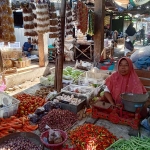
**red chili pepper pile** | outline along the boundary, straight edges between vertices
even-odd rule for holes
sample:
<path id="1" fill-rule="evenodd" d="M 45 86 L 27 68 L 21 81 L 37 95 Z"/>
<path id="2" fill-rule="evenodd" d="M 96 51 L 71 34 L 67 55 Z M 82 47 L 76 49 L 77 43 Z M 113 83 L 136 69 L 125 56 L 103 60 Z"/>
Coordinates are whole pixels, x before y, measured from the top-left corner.
<path id="1" fill-rule="evenodd" d="M 91 124 L 85 124 L 81 126 L 80 126 L 73 130 L 69 132 L 69 137 L 73 145 L 76 145 L 77 149 L 80 150 L 104 150 L 117 140 L 116 136 L 115 136 L 106 129 L 106 128 L 98 126 Z"/>

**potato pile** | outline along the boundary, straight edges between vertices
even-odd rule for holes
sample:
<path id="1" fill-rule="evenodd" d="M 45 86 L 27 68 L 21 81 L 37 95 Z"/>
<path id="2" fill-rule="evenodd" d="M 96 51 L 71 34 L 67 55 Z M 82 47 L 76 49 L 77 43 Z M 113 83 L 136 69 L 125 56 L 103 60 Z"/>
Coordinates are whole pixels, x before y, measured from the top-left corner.
<path id="1" fill-rule="evenodd" d="M 54 88 L 52 87 L 42 87 L 38 90 L 36 90 L 35 95 L 36 96 L 43 98 L 46 98 L 49 93 L 54 91 Z"/>

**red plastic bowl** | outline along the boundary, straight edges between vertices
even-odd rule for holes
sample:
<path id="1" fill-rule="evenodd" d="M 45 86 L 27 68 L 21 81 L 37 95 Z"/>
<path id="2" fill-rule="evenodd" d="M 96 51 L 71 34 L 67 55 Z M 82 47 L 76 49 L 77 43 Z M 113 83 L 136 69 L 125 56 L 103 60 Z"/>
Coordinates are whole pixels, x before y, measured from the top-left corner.
<path id="1" fill-rule="evenodd" d="M 68 138 L 67 133 L 62 130 L 56 129 L 53 130 L 55 131 L 59 131 L 63 139 L 63 142 L 56 144 L 50 144 L 45 141 L 44 142 L 44 138 L 48 138 L 49 131 L 48 130 L 42 133 L 41 134 L 40 139 L 41 141 L 44 145 L 45 146 L 48 148 L 54 148 L 55 149 L 60 147 L 66 142 L 67 138 Z"/>

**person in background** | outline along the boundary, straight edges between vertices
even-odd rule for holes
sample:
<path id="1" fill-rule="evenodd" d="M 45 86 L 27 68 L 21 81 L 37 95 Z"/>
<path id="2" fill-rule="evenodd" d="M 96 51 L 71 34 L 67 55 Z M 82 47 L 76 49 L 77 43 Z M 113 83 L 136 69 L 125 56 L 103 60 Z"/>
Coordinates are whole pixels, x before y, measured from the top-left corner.
<path id="1" fill-rule="evenodd" d="M 141 44 L 141 39 L 144 40 L 145 38 L 145 27 L 143 25 L 143 27 L 140 31 L 140 42 Z"/>
<path id="2" fill-rule="evenodd" d="M 112 40 L 111 43 L 108 39 L 108 37 L 104 39 L 104 48 L 102 52 L 101 51 L 101 56 L 100 61 L 105 60 L 103 59 L 107 59 L 107 54 L 109 51 L 109 56 L 108 56 L 112 62 L 113 58 L 114 52 L 114 43 Z"/>
<path id="3" fill-rule="evenodd" d="M 28 41 L 24 43 L 23 47 L 22 48 L 23 52 L 26 56 L 30 56 L 31 54 L 32 48 L 33 50 L 33 45 L 31 43 L 31 38 L 28 38 Z"/>
<path id="4" fill-rule="evenodd" d="M 131 22 L 129 26 L 127 28 L 125 32 L 129 38 L 132 43 L 134 43 L 134 42 L 136 38 L 136 31 L 134 27 L 132 26 L 135 25 Z"/>
<path id="5" fill-rule="evenodd" d="M 118 35 L 118 31 L 116 29 L 113 33 L 112 38 L 113 38 L 114 46 L 115 47 L 117 47 L 117 43 Z"/>
<path id="6" fill-rule="evenodd" d="M 133 44 L 128 37 L 127 35 L 125 39 L 124 52 L 124 56 L 129 57 L 135 52 L 134 45 Z"/>
<path id="7" fill-rule="evenodd" d="M 127 57 L 123 57 L 118 61 L 117 70 L 117 71 L 112 74 L 106 79 L 105 84 L 106 86 L 104 90 L 104 95 L 103 99 L 107 100 L 111 105 L 115 105 L 120 104 L 122 103 L 120 95 L 123 93 L 143 94 L 147 93 L 146 89 L 145 88 L 142 84 L 135 71 L 133 67 L 132 61 L 128 58 Z"/>

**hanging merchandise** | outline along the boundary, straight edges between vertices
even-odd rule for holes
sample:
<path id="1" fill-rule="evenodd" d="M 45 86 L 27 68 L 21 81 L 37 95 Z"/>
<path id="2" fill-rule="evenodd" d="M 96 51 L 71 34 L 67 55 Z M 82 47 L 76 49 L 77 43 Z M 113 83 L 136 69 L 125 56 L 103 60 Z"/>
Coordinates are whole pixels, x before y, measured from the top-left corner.
<path id="1" fill-rule="evenodd" d="M 41 34 L 43 34 L 47 32 L 49 32 L 49 18 L 50 20 L 49 16 L 48 5 L 47 3 L 41 3 L 41 2 L 37 4 L 36 7 L 37 21 L 37 32 Z"/>
<path id="2" fill-rule="evenodd" d="M 12 11 L 10 7 L 9 6 L 9 0 L 4 0 L 6 1 L 0 1 L 0 41 L 7 42 L 15 42 L 16 40 L 14 33 L 14 21 L 12 17 Z"/>
<path id="3" fill-rule="evenodd" d="M 75 6 L 72 10 L 72 20 L 75 21 L 77 20 L 77 5 L 75 5 Z"/>
<path id="4" fill-rule="evenodd" d="M 73 31 L 72 18 L 72 13 L 71 8 L 69 4 L 67 4 L 66 7 L 66 35 L 73 35 Z"/>
<path id="5" fill-rule="evenodd" d="M 87 33 L 91 36 L 95 35 L 94 34 L 94 12 L 91 10 L 89 10 L 88 19 L 88 28 Z"/>
<path id="6" fill-rule="evenodd" d="M 56 11 L 54 4 L 55 3 L 51 3 L 49 9 L 50 16 L 50 20 L 49 25 L 50 23 L 50 27 L 49 32 L 50 30 L 49 38 L 57 38 L 58 36 L 58 19 Z"/>
<path id="7" fill-rule="evenodd" d="M 86 5 L 82 2 L 80 1 L 79 0 L 77 4 L 78 14 L 78 30 L 79 28 L 84 35 L 87 31 L 88 17 L 88 9 Z"/>
<path id="8" fill-rule="evenodd" d="M 31 38 L 37 37 L 37 33 L 36 30 L 37 24 L 35 20 L 36 18 L 35 5 L 31 3 L 30 4 L 26 2 L 22 2 L 21 5 L 21 6 L 23 10 L 23 15 L 24 31 L 24 36 L 25 36 L 29 37 L 27 36 L 33 37 Z M 36 44 L 37 44 L 37 40 L 35 39 L 32 41 Z"/>
<path id="9" fill-rule="evenodd" d="M 58 38 L 56 40 L 56 44 L 55 42 L 57 50 L 57 54 L 61 54 L 61 40 L 62 42 L 61 37 L 61 19 L 62 18 L 58 17 Z"/>
<path id="10" fill-rule="evenodd" d="M 131 5 L 136 6 L 137 6 L 145 4 L 150 1 L 150 0 L 129 0 Z"/>

